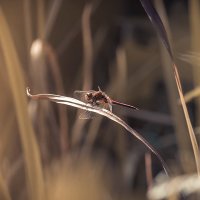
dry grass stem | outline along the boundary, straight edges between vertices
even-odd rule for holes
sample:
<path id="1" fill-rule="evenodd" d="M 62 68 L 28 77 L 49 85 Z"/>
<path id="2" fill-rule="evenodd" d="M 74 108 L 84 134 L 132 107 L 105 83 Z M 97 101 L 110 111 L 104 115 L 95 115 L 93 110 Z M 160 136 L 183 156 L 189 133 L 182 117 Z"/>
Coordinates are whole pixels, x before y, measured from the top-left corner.
<path id="1" fill-rule="evenodd" d="M 181 85 L 177 69 L 176 70 L 176 66 L 174 63 L 173 68 L 168 67 L 171 65 L 171 60 L 170 56 L 167 55 L 167 52 L 163 45 L 160 46 L 161 50 L 162 63 L 165 81 L 167 87 L 170 103 L 171 111 L 173 115 L 174 123 L 177 137 L 180 150 L 180 157 L 182 164 L 182 166 L 185 172 L 190 173 L 193 169 L 192 170 L 193 166 L 187 166 L 188 160 L 192 158 L 192 156 L 185 156 L 186 152 L 190 155 L 194 154 L 190 151 L 190 144 L 188 141 L 185 123 L 185 120 L 189 123 L 188 119 L 188 115 L 187 108 L 185 111 L 184 102 L 181 103 L 182 105 L 185 117 L 184 119 L 183 113 L 181 109 L 178 105 L 177 102 L 178 96 L 179 96 L 183 95 L 182 92 Z M 155 3 L 163 22 L 164 22 L 168 35 L 170 35 L 170 30 L 168 21 L 164 7 L 163 2 L 163 1 L 156 0 Z M 189 135 L 191 136 L 192 135 L 191 130 L 191 124 L 188 124 Z M 192 150 L 196 151 L 196 144 Z M 177 90 L 176 88 L 177 86 L 179 95 L 177 94 Z M 188 162 L 192 163 L 192 159 Z M 174 78 L 175 76 L 175 80 L 174 82 Z"/>
<path id="2" fill-rule="evenodd" d="M 89 88 L 92 88 L 93 76 L 92 72 L 93 72 L 92 66 L 93 62 L 93 50 L 92 37 L 90 27 L 90 19 L 92 12 L 93 7 L 91 3 L 86 5 L 83 11 L 82 18 L 82 25 L 83 45 L 83 52 L 84 56 L 83 63 L 83 85 L 82 90 L 89 90 Z M 82 136 L 81 133 L 81 129 L 82 131 L 85 124 L 85 121 L 80 121 L 78 115 L 79 117 L 79 112 L 77 112 L 77 117 L 73 127 L 72 136 L 72 143 L 73 145 L 77 144 Z"/>
<path id="3" fill-rule="evenodd" d="M 0 40 L 4 55 L 6 66 L 6 70 L 8 74 L 9 82 L 14 102 L 15 109 L 20 133 L 20 137 L 24 155 L 26 170 L 27 182 L 29 193 L 31 199 L 44 200 L 45 198 L 43 177 L 41 164 L 40 155 L 38 147 L 33 129 L 28 115 L 27 108 L 28 107 L 26 97 L 23 92 L 25 88 L 24 85 L 24 79 L 22 76 L 22 68 L 18 58 L 14 44 L 6 21 L 3 12 L 0 8 L 0 22 L 1 26 L 0 33 Z"/>
<path id="4" fill-rule="evenodd" d="M 60 70 L 60 68 L 56 54 L 53 49 L 49 44 L 45 42 L 44 45 L 44 50 L 47 55 L 48 59 L 50 63 L 50 68 L 52 72 L 53 77 L 55 82 L 57 92 L 62 94 L 63 93 L 64 95 L 64 87 L 62 82 L 62 78 L 59 68 Z M 66 153 L 69 147 L 69 140 L 68 129 L 68 125 L 67 110 L 62 107 L 63 106 L 58 106 L 59 113 L 60 129 L 60 138 L 61 150 L 63 154 Z"/>
<path id="5" fill-rule="evenodd" d="M 27 47 L 27 51 L 28 53 L 31 46 L 32 40 L 33 42 L 32 26 L 32 21 L 31 16 L 32 12 L 31 7 L 32 3 L 31 0 L 23 0 L 24 17 L 25 25 L 25 29 L 26 41 Z"/>
<path id="6" fill-rule="evenodd" d="M 188 103 L 192 100 L 199 97 L 200 95 L 200 87 L 196 87 L 196 88 L 188 92 L 184 95 L 185 102 Z M 180 104 L 180 99 L 179 102 Z"/>
<path id="7" fill-rule="evenodd" d="M 40 99 L 52 101 L 58 103 L 63 104 L 81 109 L 86 110 L 90 112 L 93 112 L 106 117 L 122 126 L 123 127 L 129 132 L 146 146 L 160 161 L 167 175 L 169 175 L 169 170 L 166 163 L 165 162 L 161 156 L 148 141 L 144 138 L 137 132 L 133 129 L 124 121 L 120 118 L 111 112 L 103 108 L 98 107 L 90 105 L 76 99 L 69 97 L 51 94 L 41 94 L 31 95 L 28 87 L 27 90 L 27 95 L 33 99 L 38 100 Z"/>
<path id="8" fill-rule="evenodd" d="M 150 189 L 152 185 L 153 181 L 152 168 L 152 161 L 151 154 L 150 152 L 146 152 L 145 155 L 145 163 L 146 177 L 148 189 Z"/>
<path id="9" fill-rule="evenodd" d="M 43 0 L 38 0 L 36 1 L 37 7 L 37 26 L 38 24 L 37 29 L 37 34 L 38 38 L 42 39 L 46 39 L 44 38 L 45 36 L 45 1 Z"/>
<path id="10" fill-rule="evenodd" d="M 54 0 L 50 3 L 52 4 L 49 10 L 49 11 L 46 22 L 45 27 L 45 38 L 48 39 L 51 33 L 53 28 L 58 14 L 60 9 L 63 2 L 63 0 Z"/>
<path id="11" fill-rule="evenodd" d="M 191 43 L 192 51 L 199 53 L 200 53 L 200 44 L 199 46 L 200 41 L 199 37 L 200 33 L 200 27 L 199 23 L 200 13 L 200 4 L 198 0 L 192 0 L 194 1 L 189 1 L 189 17 L 190 21 L 191 37 Z M 199 87 L 200 84 L 200 80 L 199 76 L 200 72 L 200 68 L 195 65 L 197 65 L 197 61 L 195 58 L 192 58 L 192 64 L 194 67 L 192 68 L 194 81 L 194 88 Z M 196 121 L 198 127 L 200 124 L 200 100 L 198 97 L 195 101 L 197 109 L 196 112 Z"/>
<path id="12" fill-rule="evenodd" d="M 0 173 L 0 199 L 5 200 L 11 200 L 10 194 L 7 186 L 6 183 L 3 178 L 1 172 Z"/>
<path id="13" fill-rule="evenodd" d="M 84 9 L 83 13 L 82 18 L 83 44 L 83 51 L 84 55 L 83 66 L 83 90 L 88 90 L 92 85 L 92 74 L 93 54 L 93 50 L 92 37 L 91 33 L 90 20 L 92 12 L 93 7 L 92 4 L 87 4 Z"/>
<path id="14" fill-rule="evenodd" d="M 176 66 L 174 63 L 175 76 L 176 82 L 177 84 L 180 97 L 181 105 L 182 105 L 185 117 L 188 128 L 189 134 L 193 149 L 195 159 L 197 170 L 198 175 L 200 176 L 200 164 L 199 149 L 198 145 L 194 131 L 193 127 L 192 127 L 189 115 L 184 98 L 182 91 L 181 85 L 179 77 Z"/>
<path id="15" fill-rule="evenodd" d="M 122 93 L 126 93 L 124 91 L 124 84 L 126 80 L 127 74 L 127 67 L 125 51 L 124 51 L 123 47 L 119 47 L 116 51 L 116 72 L 115 70 L 116 76 L 112 76 L 112 74 L 109 76 L 115 78 L 111 79 L 111 82 L 106 91 L 110 94 L 117 96 L 123 96 Z M 88 151 L 93 145 L 97 136 L 97 134 L 99 131 L 100 126 L 102 121 L 102 118 L 97 118 L 92 121 L 89 129 L 87 139 L 86 137 L 86 142 L 85 146 Z M 116 84 L 116 80 L 117 78 L 118 82 Z M 121 142 L 123 139 L 124 138 L 121 138 Z M 121 133 L 120 136 L 122 135 Z"/>

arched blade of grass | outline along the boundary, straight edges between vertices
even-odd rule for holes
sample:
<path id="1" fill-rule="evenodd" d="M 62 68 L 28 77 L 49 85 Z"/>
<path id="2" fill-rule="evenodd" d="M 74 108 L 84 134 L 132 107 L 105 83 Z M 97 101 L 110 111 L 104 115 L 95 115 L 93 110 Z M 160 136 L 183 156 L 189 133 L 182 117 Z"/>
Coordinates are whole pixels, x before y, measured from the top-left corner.
<path id="1" fill-rule="evenodd" d="M 114 121 L 122 126 L 140 141 L 159 159 L 167 175 L 169 175 L 169 170 L 167 165 L 161 156 L 153 146 L 144 138 L 137 132 L 133 129 L 124 121 L 120 118 L 111 112 L 105 109 L 99 107 L 93 106 L 90 105 L 76 99 L 69 97 L 51 94 L 41 94 L 31 95 L 30 92 L 29 88 L 27 88 L 27 95 L 33 99 L 38 100 L 40 99 L 53 101 L 54 102 L 67 105 L 81 109 L 96 113 L 100 115 L 104 116 Z"/>
<path id="2" fill-rule="evenodd" d="M 199 149 L 196 138 L 194 132 L 193 127 L 192 127 L 189 115 L 184 98 L 182 88 L 180 79 L 176 64 L 175 63 L 173 53 L 171 49 L 170 43 L 168 39 L 167 33 L 161 19 L 159 15 L 152 4 L 153 3 L 149 0 L 140 0 L 140 1 L 148 16 L 158 33 L 171 58 L 174 75 L 178 91 L 180 98 L 181 103 L 187 125 L 190 138 L 191 141 L 194 154 L 196 165 L 198 175 L 200 176 L 200 164 Z"/>
<path id="3" fill-rule="evenodd" d="M 150 0 L 140 0 L 141 3 L 144 9 L 152 23 L 158 32 L 160 37 L 168 52 L 172 60 L 173 60 L 173 54 L 168 38 L 165 28 L 160 17 L 155 9 L 152 4 Z"/>
<path id="4" fill-rule="evenodd" d="M 46 198 L 42 167 L 39 149 L 35 134 L 30 120 L 29 119 L 27 108 L 27 102 L 26 97 L 24 94 L 25 77 L 23 75 L 23 69 L 18 56 L 17 50 L 14 44 L 14 41 L 2 8 L 0 6 L 0 22 L 1 26 L 0 31 L 0 43 L 5 63 L 4 70 L 5 71 L 3 75 L 7 77 L 7 83 L 10 88 L 10 93 L 12 98 L 13 106 L 14 110 L 13 111 L 13 115 L 16 116 L 16 122 L 18 126 L 20 140 L 21 142 L 22 151 L 25 163 L 24 167 L 26 178 L 27 187 L 29 199 L 34 200 L 45 200 Z"/>

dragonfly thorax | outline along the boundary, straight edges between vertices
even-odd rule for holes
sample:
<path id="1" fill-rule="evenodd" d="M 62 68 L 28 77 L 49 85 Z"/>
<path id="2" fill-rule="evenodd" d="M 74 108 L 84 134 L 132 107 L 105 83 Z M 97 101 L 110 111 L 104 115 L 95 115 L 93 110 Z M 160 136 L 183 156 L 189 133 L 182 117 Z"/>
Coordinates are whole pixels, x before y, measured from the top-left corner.
<path id="1" fill-rule="evenodd" d="M 106 95 L 100 91 L 96 91 L 98 92 L 90 92 L 86 93 L 85 98 L 87 102 L 92 104 L 93 105 L 98 105 L 102 103 L 108 103 L 108 100 Z"/>

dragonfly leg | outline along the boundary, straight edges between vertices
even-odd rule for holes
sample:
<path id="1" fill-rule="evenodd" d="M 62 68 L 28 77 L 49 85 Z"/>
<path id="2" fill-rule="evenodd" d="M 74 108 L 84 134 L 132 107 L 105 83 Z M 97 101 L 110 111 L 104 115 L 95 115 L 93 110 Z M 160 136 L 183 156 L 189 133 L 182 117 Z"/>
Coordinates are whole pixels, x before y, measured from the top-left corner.
<path id="1" fill-rule="evenodd" d="M 109 109 L 111 113 L 112 111 L 112 106 L 113 105 L 109 104 Z"/>
<path id="2" fill-rule="evenodd" d="M 102 92 L 102 89 L 101 91 L 100 86 L 98 86 L 98 90 Z"/>

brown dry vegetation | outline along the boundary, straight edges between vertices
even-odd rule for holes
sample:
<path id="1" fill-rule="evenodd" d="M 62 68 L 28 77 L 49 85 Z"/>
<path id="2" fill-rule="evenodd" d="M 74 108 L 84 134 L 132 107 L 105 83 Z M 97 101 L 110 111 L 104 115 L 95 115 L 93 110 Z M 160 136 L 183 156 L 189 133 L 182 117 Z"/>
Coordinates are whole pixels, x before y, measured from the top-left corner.
<path id="1" fill-rule="evenodd" d="M 192 126 L 191 128 L 187 111 L 183 112 L 180 102 L 176 82 L 171 65 L 171 61 L 165 48 L 157 37 L 156 32 L 146 15 L 139 1 L 85 1 L 39 0 L 35 1 L 25 0 L 8 1 L 0 0 L 0 142 L 0 200 L 21 200 L 25 199 L 40 200 L 80 200 L 146 199 L 148 190 L 148 197 L 154 199 L 161 199 L 159 192 L 167 198 L 172 199 L 178 199 L 178 195 L 187 190 L 189 199 L 199 198 L 194 194 L 199 187 L 192 189 L 190 183 L 196 181 L 197 187 L 199 183 L 197 176 L 180 176 L 195 173 L 200 170 L 198 164 L 198 148 L 194 154 L 195 138 L 199 143 L 200 107 L 199 96 L 200 70 L 199 65 L 200 47 L 200 6 L 198 1 L 170 1 L 154 0 L 155 5 L 164 23 L 170 39 L 183 88 Z M 160 177 L 165 177 L 163 169 L 158 159 L 149 153 L 146 147 L 119 126 L 101 116 L 91 120 L 79 120 L 79 110 L 66 106 L 45 101 L 38 101 L 32 100 L 26 96 L 26 86 L 31 88 L 31 93 L 50 93 L 68 96 L 73 96 L 73 90 L 82 90 L 97 89 L 98 86 L 114 99 L 134 105 L 142 109 L 137 112 L 123 108 L 115 107 L 113 112 L 135 129 L 156 148 L 168 165 L 173 174 L 166 184 L 163 192 Z M 159 182 L 158 187 L 151 189 L 154 182 Z M 192 131 L 194 127 L 194 137 L 187 133 Z M 186 186 L 180 186 L 186 180 Z M 192 149 L 191 140 L 194 145 Z"/>

